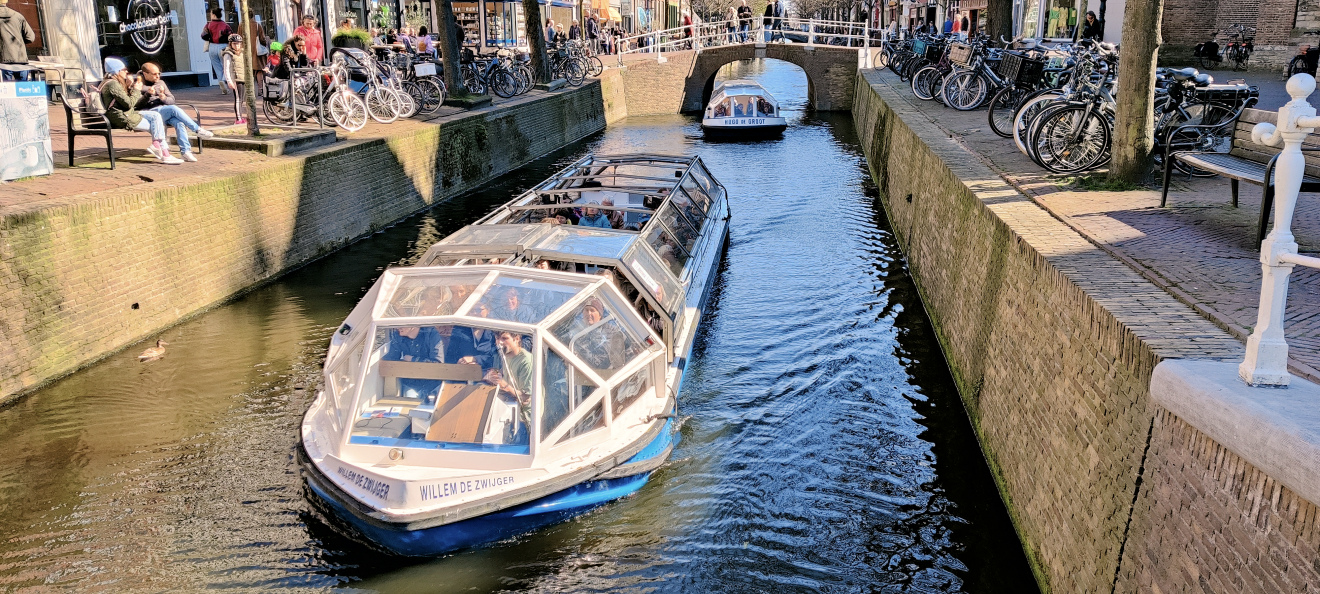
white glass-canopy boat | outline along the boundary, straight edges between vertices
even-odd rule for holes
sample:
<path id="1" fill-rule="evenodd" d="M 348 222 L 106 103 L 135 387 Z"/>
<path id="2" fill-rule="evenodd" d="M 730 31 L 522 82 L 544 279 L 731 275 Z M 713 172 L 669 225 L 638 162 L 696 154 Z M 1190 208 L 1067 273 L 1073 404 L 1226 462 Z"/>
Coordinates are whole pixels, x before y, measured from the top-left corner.
<path id="1" fill-rule="evenodd" d="M 641 156 L 585 157 L 482 219 L 433 245 L 415 267 L 388 268 L 333 336 L 325 364 L 325 386 L 304 416 L 299 456 L 310 499 L 332 527 L 371 546 L 401 556 L 431 556 L 499 540 L 558 521 L 636 491 L 668 457 L 675 443 L 677 401 L 687 361 L 727 238 L 729 212 L 725 191 L 697 158 Z"/>
<path id="2" fill-rule="evenodd" d="M 754 81 L 741 79 L 722 82 L 713 91 L 712 98 L 706 107 L 701 125 L 707 135 L 723 137 L 761 137 L 781 134 L 786 128 L 787 124 L 776 101 L 767 90 Z"/>

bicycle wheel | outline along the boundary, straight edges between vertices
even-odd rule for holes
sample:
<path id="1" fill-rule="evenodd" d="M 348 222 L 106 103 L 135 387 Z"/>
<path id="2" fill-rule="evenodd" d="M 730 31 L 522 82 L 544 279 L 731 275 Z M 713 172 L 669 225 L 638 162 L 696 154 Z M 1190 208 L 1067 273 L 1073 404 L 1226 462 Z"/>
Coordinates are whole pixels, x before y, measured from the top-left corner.
<path id="1" fill-rule="evenodd" d="M 873 66 L 877 69 L 884 69 L 889 65 L 890 55 L 887 50 L 883 50 L 875 54 Z"/>
<path id="2" fill-rule="evenodd" d="M 1305 57 L 1300 55 L 1293 58 L 1288 64 L 1285 70 L 1284 81 L 1299 73 L 1307 72 L 1307 65 Z"/>
<path id="3" fill-rule="evenodd" d="M 943 94 L 948 105 L 960 111 L 971 111 L 983 103 L 989 91 L 989 83 L 976 71 L 959 71 L 950 74 L 945 80 L 943 86 Z"/>
<path id="4" fill-rule="evenodd" d="M 1031 152 L 1027 143 L 1027 133 L 1031 125 L 1044 109 L 1052 102 L 1062 97 L 1062 93 L 1056 90 L 1038 93 L 1035 97 L 1029 98 L 1015 111 L 1013 127 L 1013 136 L 1015 144 L 1022 154 L 1030 156 Z"/>
<path id="5" fill-rule="evenodd" d="M 1234 117 L 1236 110 L 1222 104 L 1205 102 L 1186 105 L 1172 115 L 1166 129 L 1171 131 L 1179 126 L 1186 125 L 1222 125 L 1212 128 L 1198 128 L 1180 131 L 1171 135 L 1167 141 L 1175 151 L 1228 152 L 1232 145 L 1234 130 Z M 1218 174 L 1193 167 L 1176 159 L 1173 165 L 1178 172 L 1195 177 L 1213 177 Z M 1162 167 L 1162 153 L 1159 160 Z"/>
<path id="6" fill-rule="evenodd" d="M 910 84 L 913 94 L 918 98 L 922 100 L 928 101 L 934 98 L 932 92 L 932 85 L 936 79 L 942 78 L 939 71 L 938 67 L 932 65 L 923 68 L 914 74 L 911 79 Z"/>
<path id="7" fill-rule="evenodd" d="M 372 87 L 366 94 L 365 104 L 370 117 L 380 123 L 387 124 L 394 122 L 398 117 L 398 99 L 391 90 L 379 87 Z"/>
<path id="8" fill-rule="evenodd" d="M 602 74 L 604 67 L 602 62 L 599 57 L 592 55 L 589 60 L 590 71 L 588 76 L 597 77 Z"/>
<path id="9" fill-rule="evenodd" d="M 1027 96 L 1027 91 L 1015 86 L 1010 86 L 999 90 L 990 101 L 987 117 L 989 125 L 994 132 L 1001 137 L 1008 138 L 1012 136 L 1013 121 L 1017 106 Z"/>
<path id="10" fill-rule="evenodd" d="M 509 72 L 504 70 L 497 70 L 490 75 L 490 87 L 494 94 L 502 98 L 508 98 L 513 96 L 516 92 L 518 87 L 517 83 Z"/>
<path id="11" fill-rule="evenodd" d="M 413 96 L 404 90 L 396 89 L 392 89 L 399 102 L 398 109 L 399 117 L 406 118 L 411 117 L 416 114 L 419 108 L 420 104 Z"/>
<path id="12" fill-rule="evenodd" d="M 356 132 L 365 126 L 368 116 L 366 107 L 357 95 L 349 92 L 335 92 L 327 101 L 327 107 L 331 120 L 340 127 L 350 132 Z"/>
<path id="13" fill-rule="evenodd" d="M 464 85 L 469 93 L 478 94 L 486 94 L 486 85 L 479 74 L 473 69 L 465 68 L 463 72 Z"/>
<path id="14" fill-rule="evenodd" d="M 419 109 L 419 114 L 428 116 L 434 114 L 444 102 L 444 94 L 442 86 L 433 79 L 429 78 L 423 78 L 414 81 L 418 89 Z"/>
<path id="15" fill-rule="evenodd" d="M 1095 168 L 1107 162 L 1111 145 L 1111 129 L 1108 120 L 1092 106 L 1072 104 L 1056 106 L 1041 115 L 1036 131 L 1036 145 L 1040 164 L 1053 173 L 1073 173 Z"/>
<path id="16" fill-rule="evenodd" d="M 580 86 L 584 81 L 586 77 L 587 68 L 581 59 L 574 58 L 569 60 L 565 64 L 565 78 L 570 86 Z"/>
<path id="17" fill-rule="evenodd" d="M 293 125 L 295 112 L 292 106 L 286 98 L 284 101 L 279 101 L 267 99 L 263 99 L 263 112 L 266 118 L 271 124 L 278 125 Z"/>

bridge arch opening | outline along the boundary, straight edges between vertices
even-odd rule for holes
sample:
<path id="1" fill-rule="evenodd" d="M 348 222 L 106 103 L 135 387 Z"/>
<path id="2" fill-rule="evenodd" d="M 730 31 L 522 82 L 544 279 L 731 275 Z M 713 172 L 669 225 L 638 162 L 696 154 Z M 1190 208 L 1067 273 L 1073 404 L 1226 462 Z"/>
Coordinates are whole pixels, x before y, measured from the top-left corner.
<path id="1" fill-rule="evenodd" d="M 801 111 L 814 108 L 815 88 L 809 75 L 803 68 L 788 61 L 771 58 L 753 58 L 727 62 L 713 71 L 707 78 L 703 87 L 700 104 L 702 110 L 709 103 L 716 85 L 723 81 L 739 79 L 749 79 L 757 81 L 775 97 L 782 109 L 790 111 Z"/>
<path id="2" fill-rule="evenodd" d="M 791 63 L 802 77 L 806 109 L 819 111 L 850 110 L 859 61 L 859 51 L 855 48 L 824 46 L 811 46 L 795 43 L 773 43 L 760 47 L 751 43 L 726 45 L 705 48 L 698 52 L 677 52 L 670 56 L 671 67 L 685 70 L 684 90 L 680 112 L 697 112 L 703 110 L 721 70 L 728 64 L 752 60 L 764 63 Z"/>

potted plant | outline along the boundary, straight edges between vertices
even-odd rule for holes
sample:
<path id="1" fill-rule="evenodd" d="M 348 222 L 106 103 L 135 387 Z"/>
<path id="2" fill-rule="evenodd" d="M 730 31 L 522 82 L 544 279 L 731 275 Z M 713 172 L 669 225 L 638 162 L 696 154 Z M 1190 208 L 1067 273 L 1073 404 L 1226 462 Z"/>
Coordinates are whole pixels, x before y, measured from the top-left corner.
<path id="1" fill-rule="evenodd" d="M 332 43 L 335 47 L 354 48 L 365 50 L 369 48 L 371 44 L 371 37 L 367 30 L 357 28 L 337 30 L 332 39 Z"/>

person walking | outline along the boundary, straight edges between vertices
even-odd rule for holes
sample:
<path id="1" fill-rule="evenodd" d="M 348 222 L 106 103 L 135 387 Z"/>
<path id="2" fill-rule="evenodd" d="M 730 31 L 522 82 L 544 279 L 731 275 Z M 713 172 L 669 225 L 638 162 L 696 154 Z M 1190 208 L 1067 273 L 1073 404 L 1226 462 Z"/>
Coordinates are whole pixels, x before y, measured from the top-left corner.
<path id="1" fill-rule="evenodd" d="M 764 39 L 767 43 L 771 40 L 771 36 L 774 19 L 774 4 L 772 2 L 766 4 L 763 15 L 763 27 Z"/>
<path id="2" fill-rule="evenodd" d="M 265 71 L 263 67 L 264 58 L 267 54 L 270 41 L 261 23 L 259 15 L 253 14 L 249 21 L 250 32 L 253 37 L 249 42 L 249 63 L 253 71 L 253 80 L 258 91 L 264 88 L 264 81 Z"/>
<path id="3" fill-rule="evenodd" d="M 227 40 L 233 32 L 231 28 L 223 19 L 223 10 L 217 7 L 210 11 L 210 20 L 204 27 L 201 37 L 204 42 L 204 50 L 209 54 L 212 70 L 212 80 L 220 81 L 220 88 L 222 96 L 227 93 L 227 87 L 223 83 L 223 63 L 221 55 L 227 46 Z"/>
<path id="4" fill-rule="evenodd" d="M 752 9 L 747 4 L 747 0 L 740 0 L 740 6 L 737 7 L 737 14 L 740 40 L 745 43 L 748 39 L 753 13 Z"/>
<path id="5" fill-rule="evenodd" d="M 245 91 L 245 82 L 242 77 L 244 70 L 249 67 L 246 61 L 247 52 L 243 50 L 243 38 L 237 34 L 230 34 L 228 46 L 222 52 L 224 83 L 234 94 L 233 102 L 235 117 L 235 125 L 242 125 L 248 123 L 243 114 L 243 98 Z"/>
<path id="6" fill-rule="evenodd" d="M 785 41 L 783 34 L 782 27 L 784 12 L 783 4 L 781 0 L 775 0 L 766 7 L 773 10 L 772 28 L 773 32 L 770 41 L 777 35 L 781 42 Z"/>
<path id="7" fill-rule="evenodd" d="M 0 0 L 0 64 L 27 65 L 28 59 L 26 45 L 35 41 L 35 32 L 22 14 L 12 9 L 7 6 L 8 0 Z M 29 71 L 25 69 L 21 70 L 2 69 L 3 76 L 0 80 L 16 80 L 24 81 L 29 80 Z"/>
<path id="8" fill-rule="evenodd" d="M 294 30 L 294 36 L 300 36 L 305 40 L 306 46 L 306 53 L 309 63 L 313 65 L 320 65 L 325 53 L 323 36 L 321 32 L 317 27 L 317 19 L 311 15 L 303 15 L 300 26 Z"/>
<path id="9" fill-rule="evenodd" d="M 594 53 L 600 53 L 599 39 L 600 37 L 600 25 L 597 17 L 594 12 L 589 12 L 585 25 L 587 42 L 589 46 Z"/>

